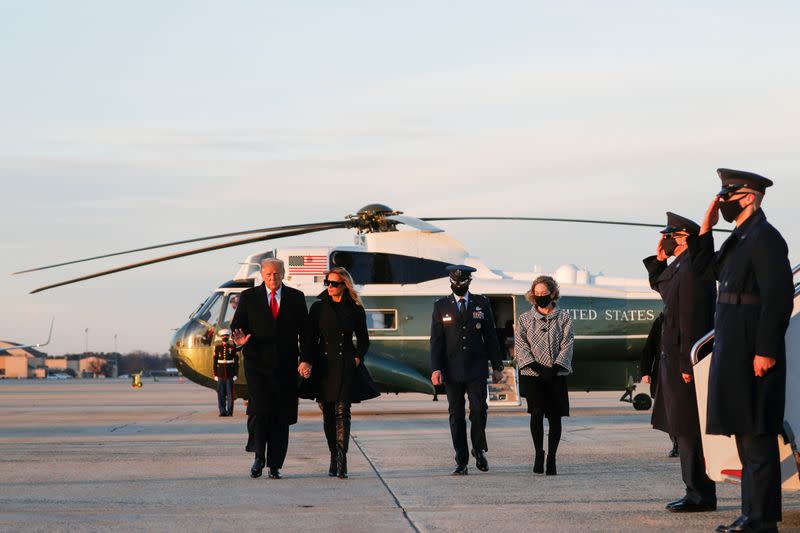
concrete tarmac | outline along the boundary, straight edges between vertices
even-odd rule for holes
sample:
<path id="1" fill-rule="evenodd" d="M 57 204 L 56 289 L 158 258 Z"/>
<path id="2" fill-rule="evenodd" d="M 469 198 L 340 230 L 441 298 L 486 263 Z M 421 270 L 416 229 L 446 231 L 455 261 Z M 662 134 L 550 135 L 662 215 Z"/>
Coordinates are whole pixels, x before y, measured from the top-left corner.
<path id="1" fill-rule="evenodd" d="M 451 477 L 453 462 L 445 399 L 435 403 L 426 395 L 391 395 L 354 406 L 348 480 L 327 478 L 328 453 L 318 407 L 313 402 L 301 401 L 300 420 L 291 430 L 289 451 L 281 480 L 249 478 L 252 455 L 244 451 L 246 432 L 242 401 L 238 399 L 234 418 L 218 418 L 215 392 L 191 383 L 164 378 L 159 382 L 145 380 L 143 389 L 132 389 L 125 380 L 0 381 L 0 531 L 229 531 L 513 531 L 578 532 L 713 531 L 717 524 L 730 522 L 739 515 L 739 486 L 718 484 L 719 509 L 712 513 L 680 515 L 664 511 L 664 504 L 683 495 L 678 459 L 668 459 L 669 438 L 649 427 L 649 412 L 641 413 L 617 401 L 619 393 L 571 393 L 572 416 L 564 419 L 564 436 L 559 450 L 558 477 L 531 473 L 533 450 L 528 426 L 529 418 L 523 407 L 490 407 L 488 436 L 490 471 L 482 474 L 471 463 L 468 477 Z M 800 531 L 800 493 L 784 493 L 784 519 L 780 531 Z"/>

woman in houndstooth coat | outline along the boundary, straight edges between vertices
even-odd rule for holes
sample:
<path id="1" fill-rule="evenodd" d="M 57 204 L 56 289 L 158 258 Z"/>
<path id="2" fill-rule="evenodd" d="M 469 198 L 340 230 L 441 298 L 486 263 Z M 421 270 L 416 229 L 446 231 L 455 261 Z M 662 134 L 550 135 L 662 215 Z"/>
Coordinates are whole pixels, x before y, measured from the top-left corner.
<path id="1" fill-rule="evenodd" d="M 561 417 L 569 415 L 569 403 L 566 376 L 572 372 L 573 338 L 572 320 L 567 312 L 556 308 L 559 297 L 559 286 L 551 276 L 540 276 L 534 280 L 526 296 L 533 307 L 519 317 L 515 337 L 515 357 L 519 371 L 521 392 L 527 399 L 528 411 L 531 415 L 530 425 L 535 451 L 533 472 L 556 476 L 556 454 L 562 431 Z M 544 433 L 543 420 L 546 416 L 549 425 L 548 450 L 545 470 L 545 457 L 543 445 Z"/>

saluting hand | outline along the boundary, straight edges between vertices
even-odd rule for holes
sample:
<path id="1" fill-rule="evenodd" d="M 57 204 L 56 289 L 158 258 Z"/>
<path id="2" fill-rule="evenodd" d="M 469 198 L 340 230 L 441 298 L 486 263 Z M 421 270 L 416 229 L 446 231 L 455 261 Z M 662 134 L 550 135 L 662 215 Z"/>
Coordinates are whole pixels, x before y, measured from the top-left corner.
<path id="1" fill-rule="evenodd" d="M 252 334 L 245 335 L 242 329 L 237 329 L 232 332 L 231 337 L 236 346 L 244 346 L 251 338 Z"/>
<path id="2" fill-rule="evenodd" d="M 776 364 L 776 360 L 773 358 L 757 355 L 755 355 L 753 363 L 754 372 L 757 377 L 762 377 Z"/>
<path id="3" fill-rule="evenodd" d="M 656 250 L 657 261 L 666 261 L 668 257 L 666 253 L 663 248 L 663 238 L 659 238 Z"/>
<path id="4" fill-rule="evenodd" d="M 704 219 L 699 232 L 700 235 L 704 234 L 711 230 L 719 221 L 719 204 L 721 200 L 719 196 L 715 196 L 708 208 L 705 214 Z"/>

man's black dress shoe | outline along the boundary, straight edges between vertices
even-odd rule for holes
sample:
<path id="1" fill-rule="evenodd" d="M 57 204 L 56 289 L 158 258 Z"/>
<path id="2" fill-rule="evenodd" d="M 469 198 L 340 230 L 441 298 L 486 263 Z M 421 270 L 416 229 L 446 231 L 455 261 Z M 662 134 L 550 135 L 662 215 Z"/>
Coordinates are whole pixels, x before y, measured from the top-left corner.
<path id="1" fill-rule="evenodd" d="M 684 500 L 673 505 L 667 508 L 669 511 L 679 513 L 708 512 L 716 511 L 716 504 L 699 504 Z"/>
<path id="2" fill-rule="evenodd" d="M 281 479 L 281 476 L 278 468 L 269 467 L 269 473 L 268 475 L 269 479 Z"/>
<path id="3" fill-rule="evenodd" d="M 734 522 L 727 526 L 721 525 L 716 528 L 716 531 L 720 533 L 770 533 L 778 531 L 776 522 L 759 522 L 749 519 L 746 515 L 742 515 Z"/>
<path id="4" fill-rule="evenodd" d="M 484 472 L 488 471 L 489 467 L 488 465 L 488 461 L 483 451 L 479 450 L 473 450 L 472 453 L 476 460 L 476 466 L 479 470 Z"/>
<path id="5" fill-rule="evenodd" d="M 665 508 L 668 509 L 678 504 L 681 504 L 686 502 L 686 496 L 683 497 L 677 500 L 672 501 L 666 504 Z"/>
<path id="6" fill-rule="evenodd" d="M 465 463 L 464 465 L 457 465 L 455 469 L 452 473 L 452 475 L 467 475 L 468 473 L 468 467 Z"/>
<path id="7" fill-rule="evenodd" d="M 251 474 L 250 472 L 252 478 L 256 478 L 261 477 L 263 469 L 265 465 L 265 460 L 257 457 L 254 462 L 251 468 Z"/>

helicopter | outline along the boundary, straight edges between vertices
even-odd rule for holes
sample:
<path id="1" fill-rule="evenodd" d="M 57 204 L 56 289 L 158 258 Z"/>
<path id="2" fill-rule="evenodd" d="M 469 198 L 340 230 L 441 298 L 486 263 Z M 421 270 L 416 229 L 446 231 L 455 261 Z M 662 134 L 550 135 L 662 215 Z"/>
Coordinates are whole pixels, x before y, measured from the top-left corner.
<path id="1" fill-rule="evenodd" d="M 470 255 L 464 246 L 432 222 L 460 220 L 514 220 L 606 224 L 662 228 L 662 224 L 557 218 L 484 216 L 415 218 L 378 203 L 368 205 L 342 220 L 270 227 L 189 239 L 91 257 L 15 272 L 21 274 L 92 260 L 207 240 L 255 234 L 261 235 L 179 252 L 83 276 L 35 289 L 32 293 L 173 259 L 235 246 L 343 228 L 356 230 L 354 244 L 277 248 L 247 256 L 232 279 L 220 284 L 174 333 L 169 348 L 176 368 L 190 381 L 214 389 L 212 355 L 217 332 L 229 326 L 241 292 L 261 283 L 260 262 L 268 257 L 282 259 L 286 268 L 284 282 L 304 292 L 309 306 L 323 289 L 324 273 L 333 266 L 344 267 L 351 273 L 365 307 L 371 344 L 364 362 L 381 392 L 438 394 L 430 380 L 429 339 L 430 315 L 434 301 L 450 292 L 446 266 L 463 263 L 476 268 L 470 289 L 489 298 L 495 318 L 497 333 L 508 360 L 513 360 L 514 327 L 518 317 L 530 307 L 524 296 L 538 273 L 501 271 Z M 641 393 L 634 396 L 640 353 L 652 323 L 662 309 L 661 297 L 650 289 L 647 279 L 628 279 L 597 275 L 571 265 L 562 265 L 552 274 L 560 285 L 560 307 L 570 313 L 574 324 L 574 371 L 569 380 L 570 389 L 586 391 L 624 391 L 621 400 L 631 402 L 637 411 L 651 408 L 651 396 Z M 242 369 L 234 393 L 241 398 L 249 396 Z"/>

